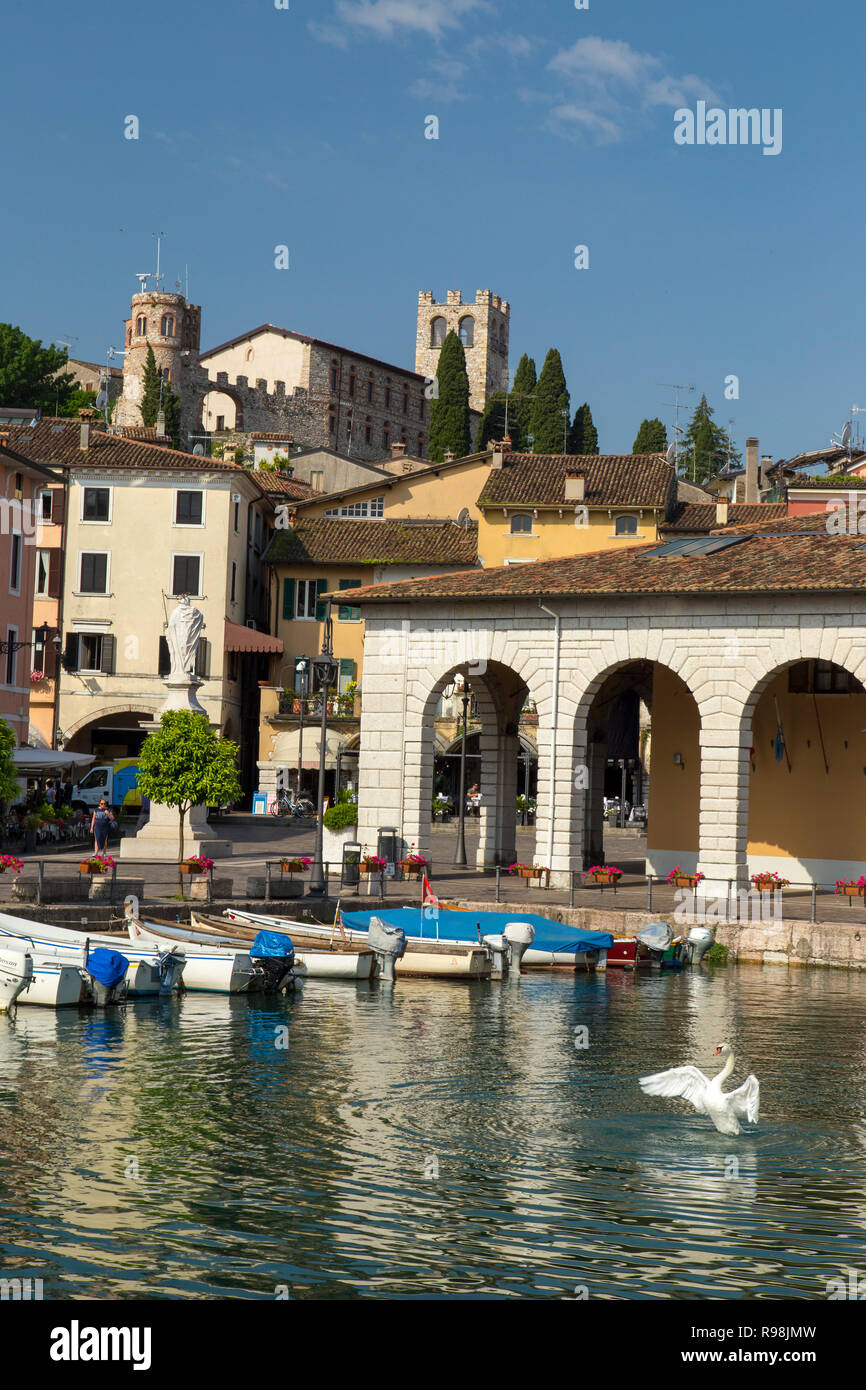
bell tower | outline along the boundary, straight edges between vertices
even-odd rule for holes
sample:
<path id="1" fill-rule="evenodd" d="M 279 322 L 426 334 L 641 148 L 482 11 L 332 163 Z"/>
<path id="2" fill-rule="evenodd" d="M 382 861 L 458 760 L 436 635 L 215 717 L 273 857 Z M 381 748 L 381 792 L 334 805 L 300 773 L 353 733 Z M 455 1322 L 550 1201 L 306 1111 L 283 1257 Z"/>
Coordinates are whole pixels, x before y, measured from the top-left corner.
<path id="1" fill-rule="evenodd" d="M 510 303 L 487 290 L 477 290 L 474 303 L 463 303 L 461 290 L 448 290 L 445 302 L 437 302 L 430 291 L 420 291 L 418 302 L 415 371 L 430 379 L 437 375 L 440 349 L 449 330 L 456 332 L 463 343 L 470 386 L 470 409 L 481 412 L 489 396 L 495 392 L 508 389 Z"/>
<path id="2" fill-rule="evenodd" d="M 132 296 L 130 317 L 125 322 L 123 389 L 112 418 L 119 426 L 142 426 L 141 405 L 148 348 L 152 348 L 157 365 L 167 385 L 182 401 L 182 429 L 195 428 L 185 420 L 185 386 L 192 370 L 197 367 L 200 347 L 201 307 L 187 304 L 185 297 L 178 293 L 144 289 Z"/>

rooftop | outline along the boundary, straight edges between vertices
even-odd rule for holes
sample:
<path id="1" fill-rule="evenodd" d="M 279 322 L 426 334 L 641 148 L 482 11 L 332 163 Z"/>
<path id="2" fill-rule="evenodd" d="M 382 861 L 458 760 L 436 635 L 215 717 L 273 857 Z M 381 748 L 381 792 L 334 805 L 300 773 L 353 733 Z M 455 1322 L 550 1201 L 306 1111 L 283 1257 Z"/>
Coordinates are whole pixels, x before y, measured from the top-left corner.
<path id="1" fill-rule="evenodd" d="M 565 497 L 566 473 L 581 472 L 586 480 L 583 504 L 589 507 L 632 506 L 664 509 L 677 482 L 672 467 L 661 454 L 592 456 L 549 454 L 508 453 L 504 456 L 502 469 L 491 469 L 478 500 L 478 507 L 509 505 L 542 506 L 574 506 L 574 501 Z"/>
<path id="2" fill-rule="evenodd" d="M 205 362 L 210 358 L 233 347 L 247 342 L 263 334 L 272 333 L 285 338 L 324 348 L 329 351 L 367 362 L 384 370 L 414 378 L 419 384 L 425 382 L 426 378 L 410 369 L 394 365 L 350 349 L 266 322 L 232 339 L 200 353 L 198 361 Z"/>
<path id="3" fill-rule="evenodd" d="M 706 533 L 720 529 L 717 519 L 717 507 L 715 502 L 703 504 L 699 503 L 679 502 L 666 522 L 659 528 L 662 533 L 668 531 Z M 725 527 L 739 527 L 752 526 L 784 518 L 787 512 L 787 505 L 781 502 L 756 504 L 728 503 L 728 519 Z"/>
<path id="4" fill-rule="evenodd" d="M 372 564 L 477 565 L 478 524 L 464 527 L 452 521 L 377 520 L 323 519 L 299 520 L 293 528 L 276 531 L 263 558 L 266 563 L 315 564 Z"/>

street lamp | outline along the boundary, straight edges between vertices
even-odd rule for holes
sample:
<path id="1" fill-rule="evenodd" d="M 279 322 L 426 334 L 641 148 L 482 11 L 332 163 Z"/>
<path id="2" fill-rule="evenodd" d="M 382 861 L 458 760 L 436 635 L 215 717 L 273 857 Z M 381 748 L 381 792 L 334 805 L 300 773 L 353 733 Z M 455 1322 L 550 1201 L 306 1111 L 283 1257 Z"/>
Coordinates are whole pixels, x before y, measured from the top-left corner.
<path id="1" fill-rule="evenodd" d="M 295 666 L 296 680 L 296 686 L 299 696 L 299 707 L 300 715 L 299 736 L 298 767 L 295 794 L 295 802 L 297 803 L 301 794 L 303 761 L 302 763 L 304 719 L 304 706 L 306 693 L 307 675 L 306 663 L 300 659 Z"/>
<path id="2" fill-rule="evenodd" d="M 332 651 L 332 630 L 331 603 L 328 599 L 323 632 L 321 653 L 312 660 L 313 683 L 318 686 L 321 696 L 320 753 L 318 783 L 316 836 L 313 862 L 308 892 L 310 897 L 325 897 L 326 885 L 323 862 L 323 820 L 327 719 L 328 690 L 336 681 L 339 668 Z"/>
<path id="3" fill-rule="evenodd" d="M 467 864 L 465 841 L 466 781 L 466 758 L 468 709 L 470 698 L 468 674 L 464 679 L 462 698 L 462 729 L 460 761 L 458 838 L 454 864 L 464 868 Z"/>
<path id="4" fill-rule="evenodd" d="M 567 436 L 568 428 L 569 412 L 567 408 L 562 408 L 560 412 L 561 416 L 563 419 L 563 454 L 567 454 Z"/>

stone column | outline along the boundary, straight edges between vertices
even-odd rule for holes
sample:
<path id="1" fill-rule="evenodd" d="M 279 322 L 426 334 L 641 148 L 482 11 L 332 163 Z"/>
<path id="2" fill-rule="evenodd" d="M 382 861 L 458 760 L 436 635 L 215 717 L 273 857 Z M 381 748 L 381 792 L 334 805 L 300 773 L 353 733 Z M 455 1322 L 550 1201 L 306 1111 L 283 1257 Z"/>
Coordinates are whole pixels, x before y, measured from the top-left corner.
<path id="1" fill-rule="evenodd" d="M 729 882 L 746 887 L 748 879 L 747 845 L 750 762 L 748 743 L 740 744 L 741 737 L 748 741 L 749 733 L 741 734 L 738 718 L 718 716 L 714 719 L 705 718 L 700 731 L 701 766 L 700 781 L 699 870 L 706 877 L 701 885 L 701 896 L 722 898 L 727 892 Z"/>

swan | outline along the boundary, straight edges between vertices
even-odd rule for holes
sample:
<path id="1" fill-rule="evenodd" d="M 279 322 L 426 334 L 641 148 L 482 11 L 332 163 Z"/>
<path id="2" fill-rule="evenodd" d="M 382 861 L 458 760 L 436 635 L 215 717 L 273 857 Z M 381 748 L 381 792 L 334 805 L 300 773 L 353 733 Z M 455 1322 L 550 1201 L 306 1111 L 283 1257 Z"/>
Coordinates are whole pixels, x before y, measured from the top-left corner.
<path id="1" fill-rule="evenodd" d="M 723 1092 L 722 1085 L 734 1070 L 735 1062 L 733 1053 L 728 1043 L 722 1043 L 714 1050 L 714 1056 L 724 1055 L 727 1059 L 721 1071 L 711 1079 L 706 1076 L 696 1067 L 689 1065 L 674 1068 L 639 1079 L 639 1085 L 646 1094 L 670 1097 L 681 1097 L 690 1102 L 698 1112 L 709 1115 L 718 1131 L 725 1134 L 736 1135 L 741 1132 L 739 1120 L 743 1119 L 752 1124 L 757 1123 L 759 1111 L 759 1083 L 752 1073 L 739 1088 L 727 1093 Z"/>

